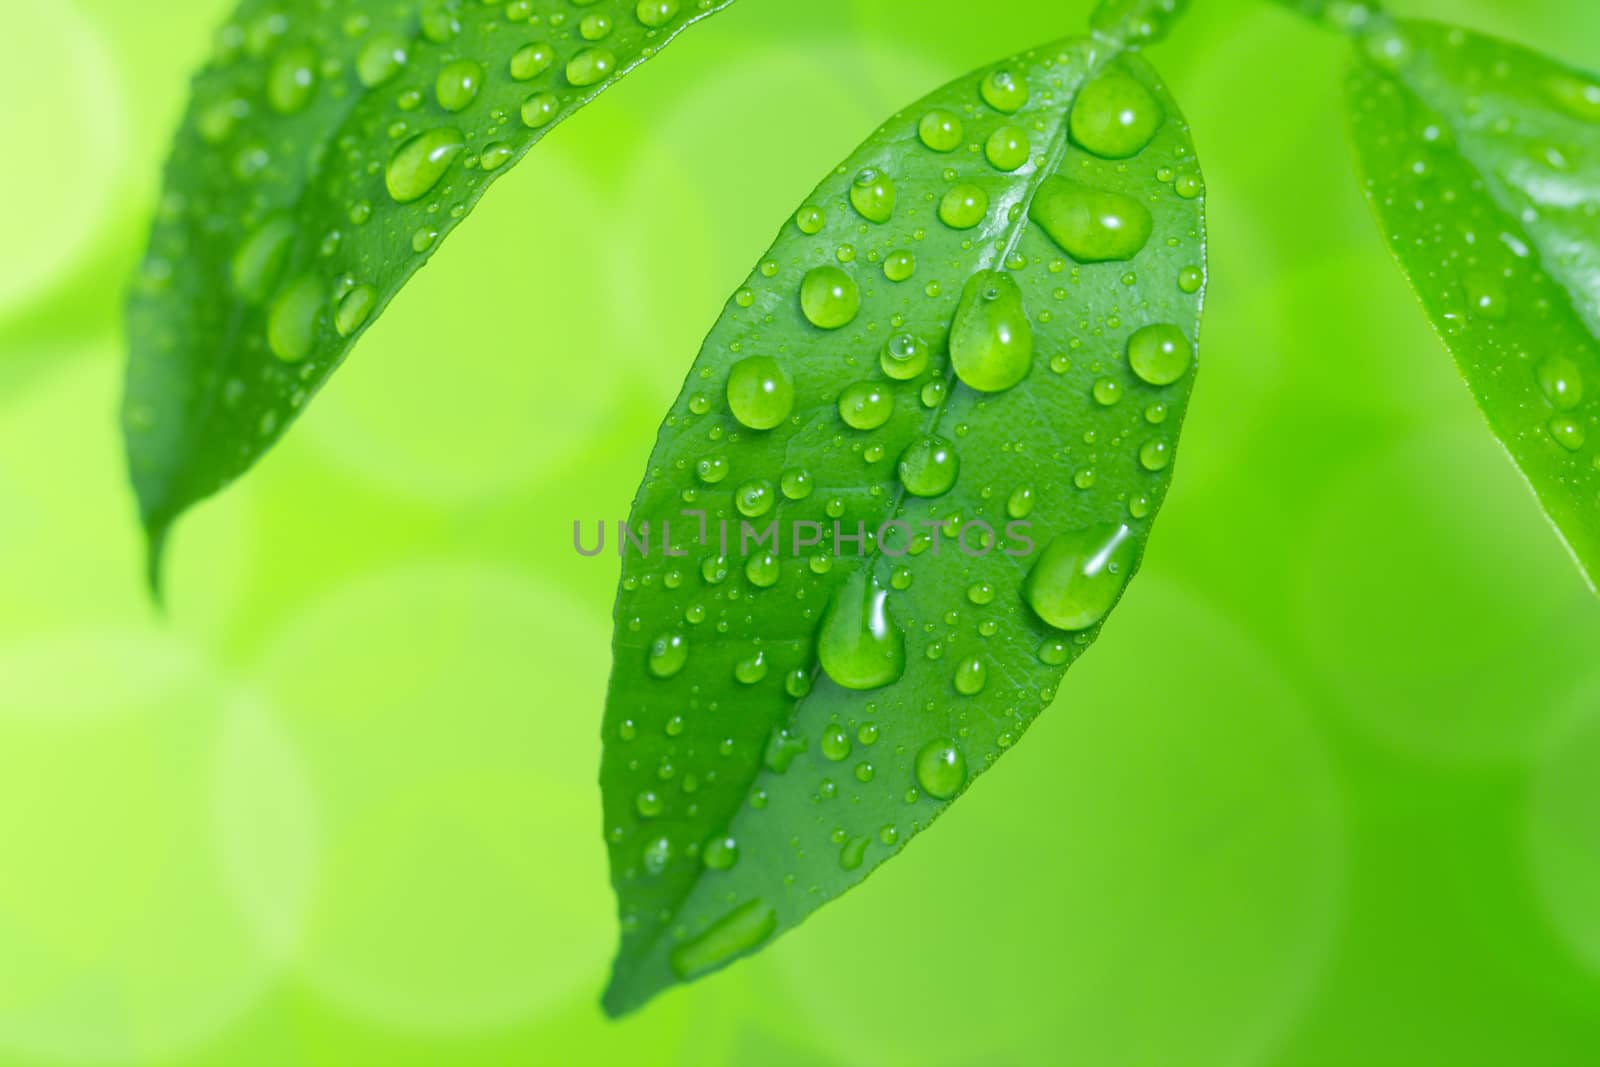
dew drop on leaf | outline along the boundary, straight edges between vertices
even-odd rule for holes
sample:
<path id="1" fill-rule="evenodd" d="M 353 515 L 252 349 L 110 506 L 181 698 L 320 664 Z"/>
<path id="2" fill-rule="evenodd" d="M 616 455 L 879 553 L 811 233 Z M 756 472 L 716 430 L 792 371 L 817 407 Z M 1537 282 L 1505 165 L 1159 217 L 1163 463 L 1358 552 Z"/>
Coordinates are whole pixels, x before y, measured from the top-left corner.
<path id="1" fill-rule="evenodd" d="M 1011 276 L 1002 272 L 985 270 L 975 273 L 966 284 L 952 325 L 949 344 L 951 361 L 957 375 L 965 385 L 981 392 L 1000 392 L 1011 388 L 1024 379 L 1031 366 L 1033 351 L 1033 330 L 1024 308 L 1021 290 Z"/>
<path id="2" fill-rule="evenodd" d="M 409 203 L 420 199 L 433 190 L 465 145 L 461 131 L 451 127 L 440 127 L 419 134 L 401 146 L 390 160 L 386 172 L 386 187 L 391 197 L 398 203 Z"/>
<path id="3" fill-rule="evenodd" d="M 1098 525 L 1057 536 L 1035 562 L 1024 582 L 1023 593 L 1029 605 L 1042 620 L 1056 629 L 1073 632 L 1089 629 L 1104 619 L 1115 603 L 1129 577 L 1137 548 L 1129 526 Z"/>
<path id="4" fill-rule="evenodd" d="M 920 749 L 915 759 L 915 775 L 918 786 L 929 796 L 939 800 L 954 798 L 967 780 L 967 764 L 964 754 L 951 740 L 941 738 L 929 742 Z"/>
<path id="5" fill-rule="evenodd" d="M 769 430 L 779 425 L 789 416 L 794 404 L 794 386 L 792 380 L 775 359 L 765 356 L 752 356 L 739 361 L 730 370 L 726 393 L 730 411 L 741 424 L 753 430 Z"/>
<path id="6" fill-rule="evenodd" d="M 1073 141 L 1089 152 L 1107 159 L 1125 159 L 1136 155 L 1150 143 L 1165 118 L 1161 105 L 1141 83 L 1123 72 L 1110 71 L 1084 87 L 1075 101 L 1070 116 L 1070 130 Z"/>
<path id="7" fill-rule="evenodd" d="M 881 688 L 898 680 L 905 671 L 905 634 L 888 612 L 888 591 L 877 586 L 864 569 L 859 568 L 836 588 L 823 615 L 818 635 L 818 656 L 822 669 L 838 686 L 857 691 Z"/>
<path id="8" fill-rule="evenodd" d="M 1166 386 L 1178 381 L 1187 373 L 1193 358 L 1193 347 L 1178 327 L 1167 324 L 1158 324 L 1141 328 L 1131 337 L 1128 347 L 1129 367 L 1146 383 L 1156 386 Z"/>
<path id="9" fill-rule="evenodd" d="M 1067 179 L 1053 176 L 1044 181 L 1029 210 L 1030 218 L 1040 226 L 1055 243 L 1080 263 L 1130 260 L 1148 244 L 1153 226 L 1152 216 L 1144 205 L 1124 194 L 1090 187 Z"/>

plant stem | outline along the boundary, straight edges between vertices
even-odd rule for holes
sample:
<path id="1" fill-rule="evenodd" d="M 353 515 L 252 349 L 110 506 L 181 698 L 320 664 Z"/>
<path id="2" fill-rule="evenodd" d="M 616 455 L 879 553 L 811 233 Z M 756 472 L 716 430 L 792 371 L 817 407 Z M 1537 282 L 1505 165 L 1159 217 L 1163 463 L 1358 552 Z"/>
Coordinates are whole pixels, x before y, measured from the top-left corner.
<path id="1" fill-rule="evenodd" d="M 1131 48 L 1158 42 L 1187 9 L 1190 0 L 1101 0 L 1089 20 L 1095 36 L 1115 42 L 1119 46 Z"/>
<path id="2" fill-rule="evenodd" d="M 1382 17 L 1383 9 L 1379 0 L 1275 0 L 1282 6 L 1326 27 L 1342 33 L 1354 34 L 1360 32 L 1374 20 Z"/>

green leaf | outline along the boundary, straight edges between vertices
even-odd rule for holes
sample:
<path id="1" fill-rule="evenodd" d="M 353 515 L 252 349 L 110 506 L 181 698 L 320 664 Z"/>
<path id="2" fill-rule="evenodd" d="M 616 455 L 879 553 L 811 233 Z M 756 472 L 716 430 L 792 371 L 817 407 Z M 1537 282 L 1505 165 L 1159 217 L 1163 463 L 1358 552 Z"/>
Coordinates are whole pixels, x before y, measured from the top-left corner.
<path id="1" fill-rule="evenodd" d="M 687 27 L 733 0 L 447 0 L 328 3 L 323 0 L 245 0 L 217 36 L 214 57 L 195 79 L 192 101 L 177 136 L 146 258 L 134 284 L 128 312 L 130 351 L 124 418 L 131 473 L 150 540 L 153 582 L 165 534 L 178 514 L 244 472 L 278 439 L 381 311 L 497 178 L 547 132 Z"/>
<path id="2" fill-rule="evenodd" d="M 605 1008 L 620 1015 L 662 990 L 756 950 L 889 859 L 1013 744 L 1052 698 L 1065 670 L 1091 642 L 1138 564 L 1169 479 L 1174 443 L 1188 402 L 1205 275 L 1202 185 L 1188 128 L 1152 69 L 1105 37 L 1033 50 L 954 82 L 892 118 L 816 188 L 727 305 L 665 421 L 628 526 L 650 540 L 649 556 L 628 544 L 618 602 L 602 776 L 606 828 L 623 936 Z M 872 543 L 859 554 L 850 538 L 865 530 Z"/>
<path id="3" fill-rule="evenodd" d="M 1361 40 L 1362 57 L 1347 80 L 1352 126 L 1368 195 L 1388 243 L 1500 440 L 1522 472 L 1592 585 L 1600 578 L 1600 81 L 1526 49 L 1452 27 L 1423 22 L 1378 22 Z"/>

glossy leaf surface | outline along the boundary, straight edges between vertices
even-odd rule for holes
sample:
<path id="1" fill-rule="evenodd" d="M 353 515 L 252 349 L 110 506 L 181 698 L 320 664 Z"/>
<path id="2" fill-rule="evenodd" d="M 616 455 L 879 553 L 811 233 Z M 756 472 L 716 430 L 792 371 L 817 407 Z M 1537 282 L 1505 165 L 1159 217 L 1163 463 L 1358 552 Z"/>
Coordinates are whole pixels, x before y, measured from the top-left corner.
<path id="1" fill-rule="evenodd" d="M 1191 385 L 1204 279 L 1203 187 L 1186 124 L 1153 70 L 1107 37 L 1040 48 L 955 81 L 890 119 L 809 196 L 723 310 L 663 427 L 628 527 L 650 545 L 628 544 L 619 596 L 602 774 L 607 837 L 623 935 L 606 1009 L 626 1013 L 672 983 L 695 978 L 758 948 L 891 858 L 1020 737 L 1108 615 L 1138 564 L 1167 480 Z"/>
<path id="2" fill-rule="evenodd" d="M 1347 81 L 1352 127 L 1368 194 L 1388 243 L 1497 435 L 1529 483 L 1593 586 L 1600 574 L 1600 79 L 1515 45 L 1435 23 L 1379 21 L 1360 39 L 1362 57 Z"/>
<path id="3" fill-rule="evenodd" d="M 323 0 L 246 0 L 217 35 L 214 57 L 195 79 L 192 101 L 176 140 L 147 255 L 136 278 L 128 312 L 130 355 L 124 418 L 131 474 L 150 539 L 153 574 L 167 530 L 179 513 L 244 472 L 278 439 L 407 279 L 421 266 L 489 186 L 549 130 L 689 25 L 733 0 L 395 0 L 334 3 Z"/>

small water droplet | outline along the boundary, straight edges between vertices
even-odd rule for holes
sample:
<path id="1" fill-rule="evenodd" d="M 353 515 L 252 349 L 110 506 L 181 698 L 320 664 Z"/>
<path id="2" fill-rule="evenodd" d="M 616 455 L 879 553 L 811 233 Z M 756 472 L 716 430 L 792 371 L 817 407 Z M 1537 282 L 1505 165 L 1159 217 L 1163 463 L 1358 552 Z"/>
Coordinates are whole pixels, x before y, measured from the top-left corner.
<path id="1" fill-rule="evenodd" d="M 946 800 L 955 796 L 966 782 L 967 768 L 965 756 L 953 742 L 947 739 L 936 739 L 925 744 L 919 751 L 915 760 L 915 776 L 918 784 L 924 792 L 935 799 Z"/>
<path id="2" fill-rule="evenodd" d="M 985 102 L 996 110 L 1006 114 L 1011 114 L 1020 110 L 1029 98 L 1029 86 L 1024 78 L 1005 68 L 1001 68 L 992 72 L 983 79 L 980 88 L 980 93 Z"/>
<path id="3" fill-rule="evenodd" d="M 892 394 L 879 384 L 868 382 L 858 382 L 846 388 L 840 396 L 838 406 L 840 416 L 847 425 L 857 430 L 872 430 L 881 427 L 893 415 L 894 405 Z"/>
<path id="4" fill-rule="evenodd" d="M 898 475 L 907 492 L 917 497 L 934 498 L 948 492 L 955 484 L 959 471 L 959 460 L 951 443 L 937 436 L 927 436 L 916 441 L 907 447 L 898 460 Z"/>
<path id="5" fill-rule="evenodd" d="M 754 430 L 769 430 L 783 423 L 791 413 L 794 401 L 794 385 L 788 374 L 775 359 L 765 356 L 752 356 L 739 361 L 730 370 L 726 393 L 730 411 L 740 423 Z"/>
<path id="6" fill-rule="evenodd" d="M 935 109 L 925 114 L 919 122 L 918 129 L 919 138 L 925 146 L 937 152 L 945 153 L 953 151 L 963 142 L 963 125 L 961 119 L 953 112 L 942 109 Z"/>
<path id="7" fill-rule="evenodd" d="M 863 218 L 875 223 L 886 223 L 893 215 L 896 202 L 896 190 L 893 181 L 879 170 L 869 167 L 860 171 L 852 184 L 849 195 L 852 206 Z"/>
<path id="8" fill-rule="evenodd" d="M 657 638 L 652 644 L 648 654 L 647 665 L 651 674 L 660 679 L 670 678 L 680 672 L 686 664 L 689 650 L 687 641 L 681 634 L 669 633 Z"/>
<path id="9" fill-rule="evenodd" d="M 978 225 L 986 215 L 989 204 L 988 196 L 982 188 L 974 184 L 964 183 L 947 190 L 940 203 L 938 211 L 940 220 L 952 229 L 963 230 L 970 229 Z"/>
<path id="10" fill-rule="evenodd" d="M 451 113 L 463 111 L 475 101 L 483 85 L 484 71 L 479 64 L 471 60 L 458 60 L 444 66 L 438 74 L 435 84 L 435 96 L 441 108 Z"/>
<path id="11" fill-rule="evenodd" d="M 812 324 L 824 329 L 838 329 L 852 322 L 859 312 L 861 299 L 860 290 L 853 278 L 840 267 L 822 266 L 811 269 L 804 277 L 801 288 L 801 304 L 804 315 Z"/>

